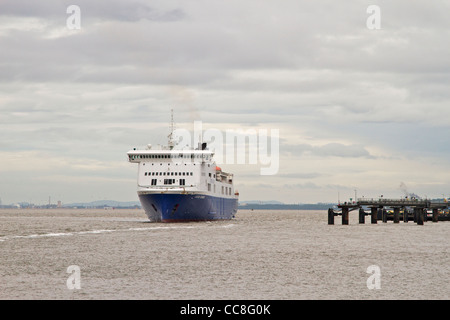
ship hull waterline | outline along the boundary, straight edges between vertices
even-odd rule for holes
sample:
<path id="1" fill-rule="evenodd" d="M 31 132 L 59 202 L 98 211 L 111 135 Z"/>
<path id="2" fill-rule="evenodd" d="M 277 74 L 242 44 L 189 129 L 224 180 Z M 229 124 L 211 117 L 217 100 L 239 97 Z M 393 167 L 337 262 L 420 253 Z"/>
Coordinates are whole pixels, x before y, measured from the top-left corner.
<path id="1" fill-rule="evenodd" d="M 143 208 L 150 221 L 155 222 L 177 222 L 200 221 L 225 220 L 229 220 L 234 218 L 237 211 L 238 202 L 238 198 L 229 198 L 219 197 L 203 194 L 185 194 L 153 193 L 139 193 L 138 195 Z"/>

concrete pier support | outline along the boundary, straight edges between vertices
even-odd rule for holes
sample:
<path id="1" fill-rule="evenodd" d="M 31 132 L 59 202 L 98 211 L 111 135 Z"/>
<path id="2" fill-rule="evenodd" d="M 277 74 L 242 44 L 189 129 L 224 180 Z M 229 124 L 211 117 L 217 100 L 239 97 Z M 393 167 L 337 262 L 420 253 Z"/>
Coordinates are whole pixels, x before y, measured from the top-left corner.
<path id="1" fill-rule="evenodd" d="M 360 224 L 364 224 L 365 222 L 365 217 L 366 213 L 365 213 L 364 209 L 360 208 L 359 213 L 359 222 Z"/>
<path id="2" fill-rule="evenodd" d="M 329 208 L 328 213 L 328 224 L 330 225 L 334 225 L 334 215 L 335 217 L 334 210 L 331 208 Z"/>
<path id="3" fill-rule="evenodd" d="M 348 225 L 349 223 L 349 209 L 345 207 L 346 208 L 342 208 L 342 225 Z"/>
<path id="4" fill-rule="evenodd" d="M 404 208 L 403 215 L 403 222 L 406 223 L 408 222 L 408 212 L 407 208 Z"/>
<path id="5" fill-rule="evenodd" d="M 426 209 L 421 208 L 417 208 L 417 218 L 416 216 L 417 224 L 419 225 L 423 225 L 424 223 L 424 210 Z"/>
<path id="6" fill-rule="evenodd" d="M 434 222 L 438 222 L 438 218 L 439 210 L 435 208 L 434 207 L 433 212 L 432 221 Z"/>
<path id="7" fill-rule="evenodd" d="M 394 210 L 393 222 L 395 223 L 399 223 L 400 217 L 400 209 L 399 207 L 395 207 Z"/>
<path id="8" fill-rule="evenodd" d="M 383 208 L 382 211 L 382 221 L 383 223 L 387 223 L 387 210 Z"/>
<path id="9" fill-rule="evenodd" d="M 377 208 L 375 207 L 371 207 L 371 224 L 377 224 Z"/>

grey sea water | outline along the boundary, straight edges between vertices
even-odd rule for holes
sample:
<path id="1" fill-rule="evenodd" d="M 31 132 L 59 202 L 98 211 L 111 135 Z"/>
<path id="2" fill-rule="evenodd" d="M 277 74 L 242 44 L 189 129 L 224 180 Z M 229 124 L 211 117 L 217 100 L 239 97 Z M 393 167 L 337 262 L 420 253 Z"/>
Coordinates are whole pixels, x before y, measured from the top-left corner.
<path id="1" fill-rule="evenodd" d="M 450 299 L 450 222 L 426 223 L 422 227 L 411 222 L 396 224 L 390 222 L 371 225 L 369 220 L 363 225 L 358 224 L 357 213 L 350 215 L 350 225 L 340 225 L 340 219 L 336 219 L 336 225 L 327 225 L 327 211 L 239 211 L 235 219 L 228 221 L 165 224 L 148 222 L 142 210 L 73 210 L 67 209 L 35 210 L 4 210 L 0 211 L 0 299 L 275 299 Z M 79 266 L 80 289 L 70 289 L 66 281 L 75 274 L 67 272 L 70 266 Z M 380 289 L 369 289 L 367 282 L 374 275 L 366 271 L 371 265 L 379 268 Z"/>

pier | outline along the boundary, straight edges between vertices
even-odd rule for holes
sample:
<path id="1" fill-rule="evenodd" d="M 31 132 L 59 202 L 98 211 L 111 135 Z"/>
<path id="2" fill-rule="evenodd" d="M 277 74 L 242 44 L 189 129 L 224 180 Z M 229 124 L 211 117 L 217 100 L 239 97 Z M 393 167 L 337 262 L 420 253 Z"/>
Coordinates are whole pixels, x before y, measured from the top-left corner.
<path id="1" fill-rule="evenodd" d="M 356 201 L 340 203 L 337 206 L 338 210 L 331 208 L 328 209 L 328 225 L 334 225 L 335 216 L 342 216 L 342 225 L 349 225 L 349 212 L 358 210 L 359 216 L 359 223 L 364 225 L 366 216 L 370 216 L 371 223 L 376 224 L 380 220 L 384 223 L 391 219 L 394 223 L 399 223 L 401 219 L 405 224 L 409 221 L 413 221 L 419 225 L 423 225 L 430 217 L 432 222 L 445 221 L 450 221 L 449 203 L 445 201 L 434 201 L 427 199 L 386 199 L 384 198 L 374 199 L 361 198 Z"/>

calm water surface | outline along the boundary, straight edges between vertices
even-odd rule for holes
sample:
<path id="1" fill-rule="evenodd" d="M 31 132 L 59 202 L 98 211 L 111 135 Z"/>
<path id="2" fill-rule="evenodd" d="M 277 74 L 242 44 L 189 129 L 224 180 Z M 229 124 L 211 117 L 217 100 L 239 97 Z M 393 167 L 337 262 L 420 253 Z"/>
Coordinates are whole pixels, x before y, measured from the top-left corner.
<path id="1" fill-rule="evenodd" d="M 359 225 L 357 213 L 350 214 L 350 226 L 341 226 L 339 218 L 333 226 L 327 225 L 327 211 L 239 211 L 235 219 L 230 221 L 166 224 L 148 222 L 142 210 L 77 210 L 63 209 L 41 210 L 4 210 L 0 211 L 0 299 L 272 299 L 450 299 L 450 222 L 426 223 L 422 227 L 411 222 L 396 224 L 392 222 L 371 225 L 368 217 L 365 225 Z M 70 275 L 66 269 L 73 265 L 80 267 L 80 289 L 68 290 L 67 281 Z M 367 268 L 373 265 L 380 267 L 380 289 L 368 290 L 367 281 L 371 274 L 367 273 Z"/>

